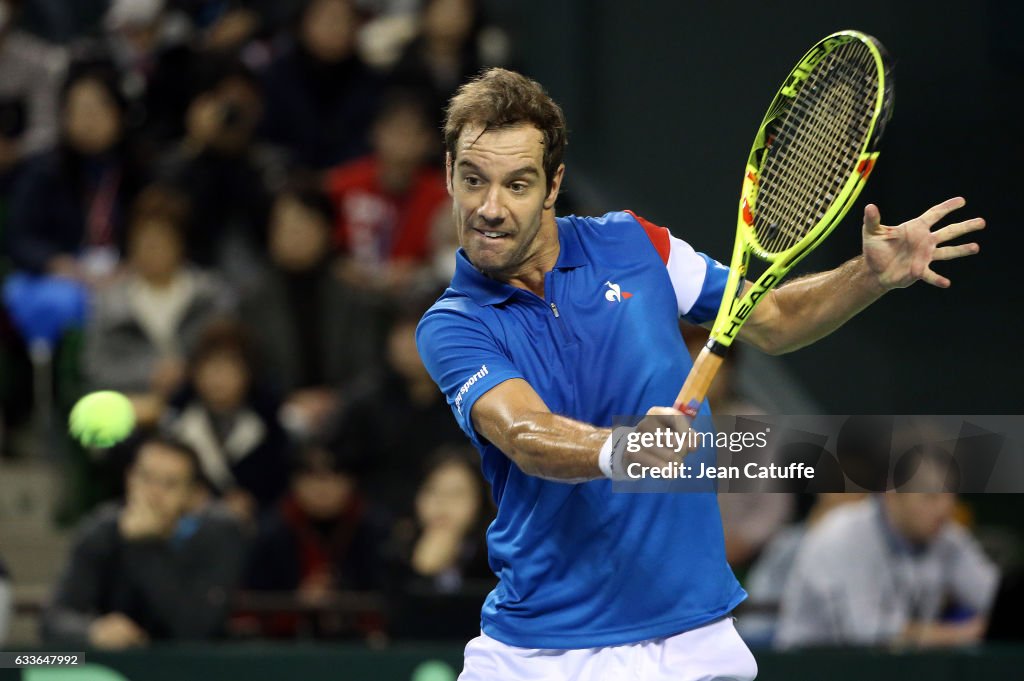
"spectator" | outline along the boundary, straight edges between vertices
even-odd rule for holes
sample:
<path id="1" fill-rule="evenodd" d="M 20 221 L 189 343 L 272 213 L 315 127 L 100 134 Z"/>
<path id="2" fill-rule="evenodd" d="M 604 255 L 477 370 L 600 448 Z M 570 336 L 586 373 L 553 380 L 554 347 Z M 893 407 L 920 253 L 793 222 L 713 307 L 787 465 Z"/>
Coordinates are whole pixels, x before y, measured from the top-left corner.
<path id="1" fill-rule="evenodd" d="M 13 600 L 10 576 L 1 557 L 0 559 L 0 646 L 3 646 L 7 636 L 13 611 Z"/>
<path id="2" fill-rule="evenodd" d="M 284 176 L 283 157 L 270 148 L 255 142 L 254 134 L 265 104 L 258 80 L 239 62 L 211 60 L 207 62 L 196 94 L 187 108 L 184 141 L 166 156 L 161 165 L 160 175 L 190 197 L 193 210 L 192 230 L 187 251 L 190 259 L 202 265 L 223 267 L 230 276 L 240 277 L 252 270 L 263 243 L 272 187 L 281 184 Z"/>
<path id="3" fill-rule="evenodd" d="M 21 159 L 50 148 L 55 144 L 57 136 L 58 108 L 58 94 L 66 66 L 66 59 L 63 51 L 13 27 L 19 3 L 14 0 L 0 0 L 0 72 L 5 76 L 0 81 L 0 182 L 4 179 Z"/>
<path id="4" fill-rule="evenodd" d="M 80 646 L 115 649 L 143 646 L 155 640 L 194 640 L 215 638 L 223 633 L 230 597 L 239 582 L 245 543 L 237 523 L 213 506 L 204 504 L 198 459 L 189 447 L 169 440 L 155 439 L 143 443 L 126 479 L 126 504 L 101 508 L 81 528 L 53 598 L 42 617 L 42 634 L 47 645 Z"/>
<path id="5" fill-rule="evenodd" d="M 267 104 L 264 132 L 269 140 L 288 149 L 297 164 L 314 169 L 322 169 L 358 157 L 367 151 L 366 141 L 381 87 L 379 78 L 364 64 L 355 51 L 358 16 L 350 0 L 310 0 L 300 15 L 293 44 L 268 67 L 265 77 Z"/>
<path id="6" fill-rule="evenodd" d="M 131 211 L 127 253 L 128 266 L 125 277 L 101 289 L 96 295 L 93 314 L 86 327 L 84 368 L 89 388 L 120 390 L 132 396 L 140 423 L 152 426 L 160 419 L 166 399 L 180 387 L 185 375 L 185 359 L 195 347 L 203 330 L 211 321 L 232 312 L 232 298 L 225 285 L 210 273 L 187 266 L 184 257 L 184 243 L 188 209 L 184 199 L 168 188 L 154 185 L 141 192 Z"/>
<path id="7" fill-rule="evenodd" d="M 168 11 L 165 0 L 113 0 L 105 16 L 105 47 L 120 73 L 121 88 L 130 103 L 130 124 L 137 137 L 146 144 L 146 158 L 153 158 L 158 148 L 183 135 L 184 114 L 194 83 L 196 57 L 187 44 L 188 32 L 187 22 Z"/>
<path id="8" fill-rule="evenodd" d="M 826 493 L 817 495 L 814 503 L 803 522 L 792 524 L 775 533 L 767 543 L 750 569 L 744 584 L 749 596 L 748 604 L 756 610 L 737 620 L 737 629 L 747 644 L 752 647 L 769 647 L 774 640 L 778 621 L 777 611 L 770 612 L 779 606 L 787 579 L 791 572 L 797 552 L 806 533 L 826 516 L 833 509 L 839 506 L 860 501 L 866 496 L 861 493 Z M 757 608 L 764 608 L 765 612 L 760 612 Z"/>
<path id="9" fill-rule="evenodd" d="M 332 273 L 330 265 L 333 210 L 329 200 L 316 184 L 297 181 L 278 194 L 271 210 L 269 233 L 269 265 L 256 285 L 243 299 L 243 317 L 251 327 L 261 330 L 257 339 L 261 359 L 273 385 L 285 393 L 285 422 L 296 434 L 309 435 L 319 431 L 326 416 L 336 410 L 338 403 L 337 387 L 349 383 L 357 373 L 378 362 L 380 331 L 367 332 L 366 321 L 370 315 L 358 297 L 351 295 Z"/>
<path id="10" fill-rule="evenodd" d="M 253 521 L 259 509 L 265 509 L 277 501 L 287 484 L 288 439 L 277 418 L 278 404 L 261 387 L 256 379 L 248 338 L 242 328 L 231 322 L 224 322 L 207 327 L 191 359 L 189 383 L 184 392 L 172 402 L 172 412 L 167 421 L 169 430 L 197 451 L 204 476 L 231 512 L 244 521 Z"/>
<path id="11" fill-rule="evenodd" d="M 984 630 L 984 619 L 996 591 L 998 572 L 967 532 L 950 521 L 956 499 L 953 494 L 936 492 L 888 493 L 835 509 L 803 538 L 784 590 L 776 645 L 785 648 L 814 645 L 885 645 L 944 646 L 961 645 L 979 641 Z"/>
<path id="12" fill-rule="evenodd" d="M 12 189 L 9 217 L 11 257 L 16 267 L 35 273 L 43 273 L 85 282 L 95 282 L 109 276 L 117 262 L 126 206 L 130 203 L 141 178 L 138 168 L 134 167 L 123 132 L 124 101 L 118 90 L 115 72 L 107 64 L 85 64 L 73 68 L 63 88 L 61 103 L 61 138 L 57 148 L 30 161 Z"/>
<path id="13" fill-rule="evenodd" d="M 485 488 L 472 452 L 460 447 L 440 448 L 434 455 L 415 497 L 417 535 L 409 547 L 407 558 L 411 578 L 427 580 L 437 592 L 446 593 L 458 591 L 465 579 L 492 579 L 493 574 L 487 564 L 484 534 L 492 515 Z"/>
<path id="14" fill-rule="evenodd" d="M 368 375 L 352 392 L 349 401 L 337 418 L 332 440 L 336 449 L 359 465 L 369 494 L 397 515 L 407 516 L 417 481 L 405 475 L 395 475 L 395 471 L 412 470 L 441 445 L 464 443 L 464 437 L 450 416 L 450 410 L 443 396 L 432 382 L 416 349 L 415 340 L 416 325 L 429 303 L 419 299 L 408 300 L 397 312 L 385 342 L 386 361 L 378 375 Z"/>
<path id="15" fill-rule="evenodd" d="M 459 598 L 469 584 L 493 586 L 495 579 L 487 560 L 485 537 L 486 527 L 493 515 L 474 452 L 460 446 L 440 449 L 427 461 L 426 473 L 415 496 L 415 522 L 411 532 L 403 525 L 398 526 L 395 538 L 395 554 L 392 567 L 394 595 L 393 634 L 418 638 L 456 637 L 479 630 L 479 604 L 483 589 L 470 590 L 471 599 Z"/>
<path id="16" fill-rule="evenodd" d="M 357 478 L 344 460 L 320 445 L 308 444 L 300 451 L 292 473 L 289 492 L 265 517 L 252 554 L 248 585 L 257 590 L 297 591 L 300 598 L 309 603 L 316 603 L 335 590 L 367 590 L 381 586 L 380 544 L 385 535 L 383 516 L 361 492 Z"/>
<path id="17" fill-rule="evenodd" d="M 392 93 L 375 117 L 372 133 L 373 154 L 332 170 L 328 176 L 328 189 L 337 210 L 336 242 L 342 254 L 340 273 L 347 285 L 357 290 L 395 294 L 408 290 L 417 277 L 429 269 L 433 236 L 436 231 L 455 231 L 451 223 L 450 204 L 441 169 L 428 164 L 437 148 L 436 134 L 422 101 L 406 93 Z"/>
<path id="18" fill-rule="evenodd" d="M 480 51 L 483 20 L 478 0 L 427 0 L 422 7 L 419 33 L 405 48 L 394 69 L 393 78 L 398 85 L 421 88 L 429 96 L 430 123 L 435 127 L 439 126 L 447 103 L 458 87 L 480 71 L 486 65 Z"/>

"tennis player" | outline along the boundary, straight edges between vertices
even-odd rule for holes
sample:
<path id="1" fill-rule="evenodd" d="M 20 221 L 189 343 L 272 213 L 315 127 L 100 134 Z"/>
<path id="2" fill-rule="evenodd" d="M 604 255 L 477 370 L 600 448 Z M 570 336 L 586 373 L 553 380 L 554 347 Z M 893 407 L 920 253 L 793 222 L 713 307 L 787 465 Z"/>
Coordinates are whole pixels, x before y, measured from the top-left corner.
<path id="1" fill-rule="evenodd" d="M 447 177 L 461 246 L 451 286 L 420 321 L 416 340 L 425 365 L 446 396 L 457 421 L 478 450 L 499 511 L 487 534 L 490 565 L 500 580 L 482 608 L 482 634 L 467 645 L 461 681 L 754 679 L 757 664 L 734 629 L 730 613 L 746 596 L 727 564 L 715 494 L 612 494 L 612 481 L 631 463 L 672 462 L 684 456 L 670 447 L 630 453 L 614 445 L 611 423 L 617 415 L 649 413 L 640 426 L 681 414 L 669 407 L 691 366 L 677 319 L 707 324 L 716 315 L 728 269 L 663 229 L 626 210 L 597 218 L 555 217 L 555 205 L 565 173 L 566 124 L 561 109 L 537 83 L 508 70 L 492 69 L 462 87 L 450 102 L 445 127 Z M 892 288 L 907 286 L 920 279 L 943 288 L 950 284 L 929 265 L 978 252 L 978 245 L 939 246 L 943 242 L 984 227 L 980 218 L 930 230 L 936 222 L 965 203 L 956 197 L 897 227 L 882 226 L 876 206 L 865 208 L 862 255 L 831 271 L 797 279 L 776 290 L 756 308 L 739 337 L 768 353 L 788 352 L 827 335 Z M 692 427 L 710 428 L 706 403 Z"/>

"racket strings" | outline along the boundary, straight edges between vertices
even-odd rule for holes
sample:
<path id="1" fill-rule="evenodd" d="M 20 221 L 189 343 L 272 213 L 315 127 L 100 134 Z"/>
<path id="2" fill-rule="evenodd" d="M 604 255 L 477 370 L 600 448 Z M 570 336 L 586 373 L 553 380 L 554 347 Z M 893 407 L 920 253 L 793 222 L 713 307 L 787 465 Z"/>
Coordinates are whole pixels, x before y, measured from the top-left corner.
<path id="1" fill-rule="evenodd" d="M 844 184 L 854 171 L 870 127 L 877 95 L 878 77 L 875 61 L 869 49 L 857 41 L 839 47 L 821 61 L 811 72 L 794 99 L 776 121 L 774 138 L 766 150 L 760 177 L 753 227 L 758 244 L 769 253 L 779 253 L 793 246 L 818 223 L 838 196 Z"/>
<path id="2" fill-rule="evenodd" d="M 791 151 L 795 159 L 805 162 L 796 163 L 788 177 L 779 173 L 783 181 L 783 191 L 795 196 L 799 201 L 783 203 L 776 212 L 777 222 L 769 223 L 768 231 L 776 233 L 767 246 L 772 252 L 781 252 L 794 244 L 814 227 L 831 205 L 852 169 L 839 164 L 833 164 L 829 167 L 820 168 L 809 161 L 813 158 L 830 160 L 845 151 L 836 141 L 838 137 L 811 134 L 813 130 L 822 127 L 821 112 L 826 109 L 831 109 L 832 121 L 848 117 L 851 112 L 848 106 L 837 111 L 833 101 L 831 107 L 823 106 L 813 111 L 802 111 L 791 118 L 797 124 L 794 147 Z M 852 100 L 847 97 L 830 97 L 848 105 Z M 816 172 L 820 170 L 824 172 L 820 177 Z"/>
<path id="3" fill-rule="evenodd" d="M 769 180 L 776 179 L 782 191 L 766 193 L 777 200 L 770 206 L 776 210 L 761 212 L 762 224 L 766 223 L 765 248 L 778 253 L 793 245 L 822 218 L 852 170 L 852 163 L 842 163 L 844 151 L 848 156 L 849 150 L 842 142 L 851 137 L 850 130 L 845 136 L 836 124 L 851 120 L 855 98 L 846 80 L 851 77 L 856 78 L 856 71 L 842 58 L 850 56 L 838 51 L 815 70 L 802 92 L 808 94 L 793 101 L 792 110 L 780 125 L 781 151 L 768 159 L 774 161 L 769 172 Z M 781 202 L 778 197 L 789 194 L 789 201 Z M 854 127 L 852 137 L 861 137 Z M 815 101 L 806 95 L 819 97 Z"/>
<path id="4" fill-rule="evenodd" d="M 777 179 L 784 192 L 767 191 L 768 198 L 775 198 L 775 202 L 763 201 L 760 212 L 766 249 L 777 252 L 787 249 L 814 226 L 828 208 L 834 196 L 830 190 L 836 191 L 848 175 L 849 169 L 833 163 L 831 168 L 821 166 L 820 160 L 830 160 L 844 149 L 836 143 L 840 137 L 829 123 L 850 119 L 852 99 L 843 79 L 856 75 L 841 58 L 849 56 L 837 51 L 815 70 L 802 91 L 805 95 L 796 99 L 788 116 L 783 117 L 776 143 L 777 153 L 768 157 L 772 164 L 767 173 L 770 187 L 772 179 Z M 790 201 L 781 202 L 778 196 L 789 193 Z M 802 224 L 795 219 L 794 213 L 805 217 Z M 829 132 L 828 136 L 814 133 L 821 130 Z M 817 101 L 811 100 L 807 95 L 819 96 Z M 818 174 L 822 169 L 826 172 L 825 177 Z M 797 212 L 798 205 L 804 208 L 802 212 Z"/>
<path id="5" fill-rule="evenodd" d="M 781 151 L 775 155 L 769 178 L 778 180 L 780 191 L 767 191 L 768 196 L 777 198 L 771 206 L 774 210 L 761 212 L 765 247 L 772 252 L 780 252 L 792 246 L 821 219 L 852 170 L 852 162 L 842 163 L 844 151 L 848 157 L 850 151 L 842 143 L 844 136 L 836 124 L 851 120 L 852 105 L 856 100 L 845 80 L 851 76 L 856 77 L 849 63 L 841 60 L 846 56 L 840 52 L 832 56 L 831 63 L 821 64 L 805 86 L 805 95 L 793 102 L 793 109 L 780 126 L 781 145 L 775 147 Z M 846 141 L 862 142 L 862 135 L 854 135 L 860 139 Z M 788 200 L 783 202 L 778 197 L 788 195 Z M 860 151 L 857 143 L 854 153 Z M 816 96 L 816 101 L 807 95 Z"/>

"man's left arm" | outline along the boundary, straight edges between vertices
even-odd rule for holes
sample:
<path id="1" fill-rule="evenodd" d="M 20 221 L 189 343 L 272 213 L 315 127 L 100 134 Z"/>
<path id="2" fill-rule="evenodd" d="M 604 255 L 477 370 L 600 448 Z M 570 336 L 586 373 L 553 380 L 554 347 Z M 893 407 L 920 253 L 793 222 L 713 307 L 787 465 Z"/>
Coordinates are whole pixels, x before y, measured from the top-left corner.
<path id="1" fill-rule="evenodd" d="M 799 349 L 831 333 L 891 289 L 907 287 L 919 280 L 941 288 L 948 288 L 951 282 L 931 269 L 933 262 L 960 258 L 977 253 L 979 244 L 942 245 L 966 234 L 982 229 L 986 224 L 980 217 L 948 225 L 932 232 L 932 227 L 951 212 L 964 206 L 967 202 L 959 196 L 934 206 L 918 217 L 894 227 L 882 225 L 878 208 L 870 203 L 865 209 L 863 228 L 863 254 L 832 270 L 799 278 L 773 290 L 754 310 L 738 336 L 767 353 L 780 354 Z"/>

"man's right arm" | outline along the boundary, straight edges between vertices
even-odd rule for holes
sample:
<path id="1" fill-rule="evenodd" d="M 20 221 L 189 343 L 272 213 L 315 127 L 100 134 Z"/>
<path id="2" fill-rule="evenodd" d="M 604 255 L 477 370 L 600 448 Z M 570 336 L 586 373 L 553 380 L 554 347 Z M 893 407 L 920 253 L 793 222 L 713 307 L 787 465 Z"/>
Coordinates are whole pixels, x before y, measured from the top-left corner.
<path id="1" fill-rule="evenodd" d="M 454 301 L 446 306 L 429 311 L 417 328 L 418 350 L 431 376 L 447 396 L 457 422 L 473 443 L 482 447 L 484 439 L 497 447 L 527 474 L 553 479 L 571 481 L 587 480 L 603 477 L 598 462 L 599 454 L 611 431 L 555 415 L 525 378 L 475 311 L 473 306 Z"/>
<path id="2" fill-rule="evenodd" d="M 521 379 L 510 379 L 494 387 L 476 401 L 471 412 L 474 426 L 480 434 L 506 454 L 526 474 L 550 479 L 565 480 L 588 480 L 605 477 L 598 464 L 599 453 L 611 434 L 611 429 L 597 427 L 552 413 L 530 384 Z"/>
<path id="3" fill-rule="evenodd" d="M 496 446 L 526 474 L 555 480 L 578 482 L 605 477 L 622 477 L 629 462 L 657 467 L 686 454 L 650 447 L 627 452 L 620 436 L 612 439 L 612 429 L 600 428 L 553 413 L 481 322 L 459 309 L 428 312 L 417 329 L 418 348 L 427 370 L 446 395 L 460 426 L 475 445 L 482 446 L 484 439 Z M 680 412 L 666 407 L 652 408 L 638 426 L 637 430 L 678 429 Z"/>

